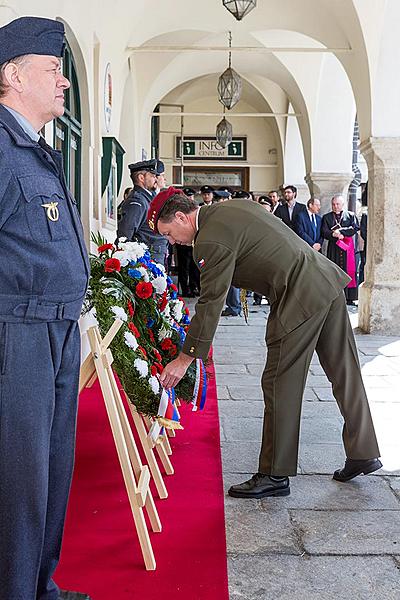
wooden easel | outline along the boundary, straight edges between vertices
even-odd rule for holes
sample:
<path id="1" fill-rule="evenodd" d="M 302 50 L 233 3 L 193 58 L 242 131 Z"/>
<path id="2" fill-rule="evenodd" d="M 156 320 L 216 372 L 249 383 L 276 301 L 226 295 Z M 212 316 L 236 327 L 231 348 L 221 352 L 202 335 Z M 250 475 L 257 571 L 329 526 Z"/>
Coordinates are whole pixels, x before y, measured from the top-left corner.
<path id="1" fill-rule="evenodd" d="M 117 319 L 102 340 L 98 326 L 91 327 L 87 333 L 89 340 L 91 352 L 82 365 L 80 375 L 80 391 L 85 387 L 92 384 L 97 376 L 100 384 L 123 475 L 145 565 L 147 570 L 155 570 L 156 563 L 144 515 L 143 509 L 146 508 L 150 523 L 153 532 L 161 532 L 161 524 L 149 485 L 150 481 L 150 473 L 148 465 L 143 465 L 130 426 L 123 404 L 119 389 L 111 367 L 113 359 L 109 346 L 122 325 L 122 321 Z M 140 430 L 143 434 L 144 426 L 140 414 L 133 410 L 131 411 L 141 440 Z M 154 479 L 160 497 L 166 497 L 167 493 L 160 474 L 161 481 Z M 147 460 L 152 455 L 154 464 L 158 467 L 151 449 L 148 445 L 144 443 L 143 447 Z M 146 453 L 146 446 L 150 451 Z"/>

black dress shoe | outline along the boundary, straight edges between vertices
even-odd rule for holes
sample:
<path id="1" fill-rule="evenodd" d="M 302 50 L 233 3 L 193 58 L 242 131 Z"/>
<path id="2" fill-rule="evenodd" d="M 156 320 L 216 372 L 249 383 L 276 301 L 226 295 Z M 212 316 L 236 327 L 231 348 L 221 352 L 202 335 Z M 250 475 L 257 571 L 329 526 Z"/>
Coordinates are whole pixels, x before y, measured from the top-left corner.
<path id="1" fill-rule="evenodd" d="M 231 486 L 228 492 L 229 496 L 237 498 L 262 498 L 270 496 L 286 496 L 290 494 L 289 477 L 275 477 L 266 475 L 259 473 L 257 473 L 248 480 L 240 484 Z"/>
<path id="2" fill-rule="evenodd" d="M 61 589 L 60 593 L 59 600 L 91 600 L 90 596 L 86 594 L 77 592 L 69 591 L 62 591 Z"/>
<path id="3" fill-rule="evenodd" d="M 228 317 L 235 317 L 240 316 L 240 315 L 233 312 L 228 308 L 226 308 L 221 312 L 221 316 Z"/>
<path id="4" fill-rule="evenodd" d="M 367 459 L 363 460 L 358 460 L 346 458 L 345 464 L 343 468 L 335 471 L 333 475 L 334 480 L 342 482 L 346 482 L 352 479 L 361 474 L 367 475 L 379 469 L 383 466 L 381 462 L 378 458 Z"/>

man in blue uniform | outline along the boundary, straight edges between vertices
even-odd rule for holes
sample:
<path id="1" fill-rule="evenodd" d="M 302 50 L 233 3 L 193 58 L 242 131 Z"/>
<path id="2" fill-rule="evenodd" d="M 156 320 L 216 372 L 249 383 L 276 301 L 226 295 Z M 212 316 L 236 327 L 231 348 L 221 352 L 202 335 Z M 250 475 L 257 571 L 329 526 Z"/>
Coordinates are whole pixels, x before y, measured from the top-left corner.
<path id="1" fill-rule="evenodd" d="M 125 237 L 130 241 L 134 240 L 145 243 L 149 248 L 152 258 L 164 266 L 167 256 L 167 242 L 164 237 L 150 230 L 147 221 L 147 212 L 151 201 L 154 196 L 153 190 L 156 187 L 158 160 L 149 160 L 135 163 L 129 165 L 131 178 L 134 185 L 133 190 L 121 207 L 121 219 L 118 224 L 118 228 L 117 232 L 118 238 Z"/>
<path id="2" fill-rule="evenodd" d="M 68 191 L 63 173 L 61 154 L 48 146 L 38 133 L 44 125 L 64 113 L 64 93 L 70 84 L 62 74 L 60 64 L 64 41 L 63 24 L 49 19 L 22 17 L 0 28 L 0 256 L 0 406 L 0 600 L 28 600 L 89 599 L 85 594 L 61 592 L 52 579 L 59 558 L 64 521 L 73 467 L 76 416 L 80 360 L 80 337 L 78 322 L 87 285 L 89 268 L 81 223 L 75 201 Z"/>

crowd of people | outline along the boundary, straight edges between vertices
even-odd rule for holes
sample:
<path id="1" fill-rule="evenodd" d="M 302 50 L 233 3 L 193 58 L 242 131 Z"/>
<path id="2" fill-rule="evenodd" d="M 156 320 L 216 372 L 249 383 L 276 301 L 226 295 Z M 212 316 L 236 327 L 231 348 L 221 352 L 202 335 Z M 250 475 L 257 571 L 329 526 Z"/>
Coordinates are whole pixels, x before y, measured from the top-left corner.
<path id="1" fill-rule="evenodd" d="M 267 211 L 273 214 L 282 221 L 317 252 L 322 252 L 350 276 L 351 280 L 345 290 L 347 305 L 354 305 L 358 298 L 358 285 L 364 278 L 366 227 L 366 216 L 362 219 L 364 227 L 360 227 L 357 215 L 347 210 L 344 197 L 339 194 L 332 198 L 331 211 L 320 217 L 321 204 L 318 198 L 310 198 L 306 204 L 297 201 L 297 188 L 292 184 L 259 196 L 242 189 L 234 190 L 226 185 L 216 189 L 209 185 L 204 185 L 197 190 L 192 187 L 183 187 L 181 191 L 188 198 L 195 199 L 198 206 L 209 206 L 234 199 L 239 199 L 258 202 Z M 145 217 L 148 204 L 155 195 L 166 186 L 164 162 L 156 160 L 143 161 L 129 165 L 133 187 L 125 189 L 124 198 L 119 211 L 118 237 L 123 237 L 139 239 L 149 245 L 156 259 L 165 265 L 170 271 L 175 267 L 177 273 L 179 289 L 183 297 L 192 298 L 199 295 L 200 287 L 199 271 L 194 262 L 192 248 L 178 243 L 173 247 L 155 233 L 149 230 Z M 222 312 L 222 316 L 237 316 L 241 314 L 240 290 L 231 285 L 226 301 L 226 306 Z M 255 292 L 253 305 L 261 305 L 262 297 Z"/>

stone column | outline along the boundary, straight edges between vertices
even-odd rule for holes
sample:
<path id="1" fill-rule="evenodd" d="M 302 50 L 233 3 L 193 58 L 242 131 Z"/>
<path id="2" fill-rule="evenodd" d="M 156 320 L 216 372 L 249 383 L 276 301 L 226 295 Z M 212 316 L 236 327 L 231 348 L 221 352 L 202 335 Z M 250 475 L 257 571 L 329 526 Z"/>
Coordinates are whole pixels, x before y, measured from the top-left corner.
<path id="1" fill-rule="evenodd" d="M 311 195 L 319 199 L 321 203 L 321 215 L 331 211 L 331 200 L 333 195 L 338 194 L 342 194 L 346 200 L 349 185 L 355 176 L 352 172 L 344 173 L 314 172 L 311 172 L 306 175 L 305 180 L 309 187 Z"/>
<path id="2" fill-rule="evenodd" d="M 391 335 L 400 335 L 400 147 L 400 138 L 372 137 L 362 143 L 360 149 L 368 165 L 368 231 L 366 273 L 365 280 L 359 291 L 359 327 L 367 332 Z"/>

